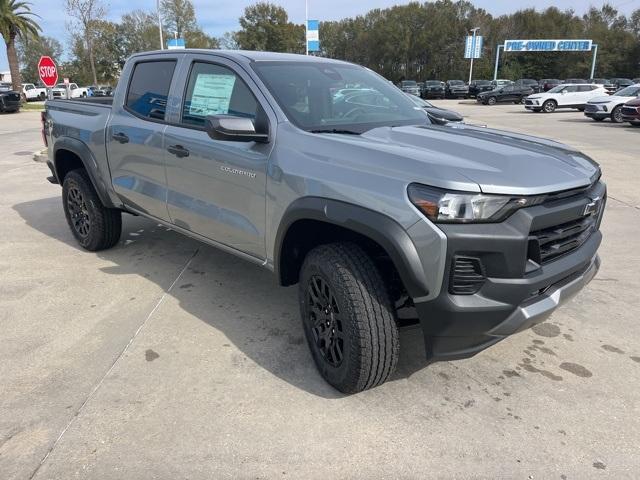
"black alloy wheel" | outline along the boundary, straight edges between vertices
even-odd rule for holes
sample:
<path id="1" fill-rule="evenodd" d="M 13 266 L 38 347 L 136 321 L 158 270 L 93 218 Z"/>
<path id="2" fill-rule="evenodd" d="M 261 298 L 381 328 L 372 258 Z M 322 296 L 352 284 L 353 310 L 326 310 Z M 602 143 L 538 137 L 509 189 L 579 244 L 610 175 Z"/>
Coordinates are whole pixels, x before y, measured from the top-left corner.
<path id="1" fill-rule="evenodd" d="M 92 220 L 83 195 L 79 188 L 72 186 L 67 191 L 67 207 L 69 212 L 72 225 L 77 234 L 84 238 L 88 237 L 91 229 Z"/>
<path id="2" fill-rule="evenodd" d="M 314 275 L 309 279 L 307 290 L 307 300 L 309 307 L 307 322 L 313 337 L 315 347 L 326 363 L 335 368 L 340 366 L 344 358 L 345 336 L 343 329 L 343 322 L 340 310 L 331 286 L 320 276 Z"/>

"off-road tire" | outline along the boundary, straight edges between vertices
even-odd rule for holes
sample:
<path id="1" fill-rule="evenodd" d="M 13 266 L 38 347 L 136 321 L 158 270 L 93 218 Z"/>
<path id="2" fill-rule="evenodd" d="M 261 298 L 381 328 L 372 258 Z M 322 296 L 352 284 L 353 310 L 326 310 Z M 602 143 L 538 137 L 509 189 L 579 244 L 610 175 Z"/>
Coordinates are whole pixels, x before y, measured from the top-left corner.
<path id="1" fill-rule="evenodd" d="M 543 103 L 542 107 L 542 111 L 546 113 L 553 113 L 557 107 L 557 103 L 553 100 L 548 100 Z"/>
<path id="2" fill-rule="evenodd" d="M 100 200 L 85 170 L 78 169 L 70 172 L 64 177 L 62 192 L 63 207 L 69 228 L 81 247 L 90 251 L 97 251 L 112 248 L 119 240 L 122 228 L 121 211 L 105 207 Z M 82 226 L 79 226 L 79 216 L 82 216 Z"/>
<path id="3" fill-rule="evenodd" d="M 399 341 L 394 309 L 384 282 L 372 259 L 359 247 L 353 243 L 342 242 L 318 246 L 307 254 L 300 272 L 299 301 L 305 335 L 315 363 L 319 371 L 327 382 L 343 393 L 356 393 L 382 384 L 393 374 L 397 363 L 399 352 Z M 337 366 L 322 349 L 322 341 L 318 341 L 317 328 L 324 328 L 325 320 L 327 325 L 331 321 L 342 334 L 342 360 Z M 314 286 L 327 284 L 330 290 L 329 295 L 324 292 L 316 297 L 332 308 L 324 310 L 313 303 L 312 282 Z"/>

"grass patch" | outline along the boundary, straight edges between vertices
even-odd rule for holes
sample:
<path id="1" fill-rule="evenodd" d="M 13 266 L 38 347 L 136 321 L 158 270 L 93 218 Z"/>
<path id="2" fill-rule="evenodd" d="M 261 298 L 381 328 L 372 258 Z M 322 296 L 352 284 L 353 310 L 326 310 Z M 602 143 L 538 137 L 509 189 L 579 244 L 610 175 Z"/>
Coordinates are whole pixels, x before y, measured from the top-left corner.
<path id="1" fill-rule="evenodd" d="M 44 104 L 40 103 L 23 103 L 21 106 L 21 110 L 26 111 L 44 111 Z"/>

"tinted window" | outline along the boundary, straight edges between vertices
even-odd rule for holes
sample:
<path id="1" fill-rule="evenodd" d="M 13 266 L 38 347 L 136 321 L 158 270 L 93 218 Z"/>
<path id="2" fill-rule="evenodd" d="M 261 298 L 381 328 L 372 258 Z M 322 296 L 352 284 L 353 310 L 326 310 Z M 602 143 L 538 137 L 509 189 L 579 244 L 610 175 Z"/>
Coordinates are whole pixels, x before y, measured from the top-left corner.
<path id="1" fill-rule="evenodd" d="M 254 62 L 252 65 L 287 116 L 289 120 L 299 127 L 306 130 L 349 130 L 360 133 L 376 127 L 389 125 L 428 124 L 428 119 L 424 111 L 416 107 L 404 93 L 384 79 L 365 68 L 348 64 L 314 61 L 299 61 L 295 62 Z"/>
<path id="2" fill-rule="evenodd" d="M 158 120 L 164 120 L 165 116 L 167 99 L 176 62 L 172 60 L 170 61 L 160 61 L 144 62 L 136 64 L 133 72 L 126 101 L 126 106 L 134 112 L 141 116 Z"/>
<path id="3" fill-rule="evenodd" d="M 593 90 L 597 88 L 599 88 L 593 85 L 581 85 L 579 86 L 578 87 L 578 91 L 581 92 L 585 92 Z"/>
<path id="4" fill-rule="evenodd" d="M 190 76 L 184 104 L 182 110 L 182 122 L 189 125 L 204 126 L 206 115 L 230 115 L 255 119 L 258 107 L 257 101 L 244 81 L 229 68 L 218 65 L 203 63 L 194 63 Z"/>

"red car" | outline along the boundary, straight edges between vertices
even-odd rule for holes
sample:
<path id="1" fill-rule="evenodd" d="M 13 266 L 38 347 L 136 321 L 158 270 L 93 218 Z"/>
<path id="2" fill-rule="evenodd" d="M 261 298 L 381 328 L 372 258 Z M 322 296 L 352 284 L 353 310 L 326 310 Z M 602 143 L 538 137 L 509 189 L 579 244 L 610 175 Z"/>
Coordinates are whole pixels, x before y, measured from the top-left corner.
<path id="1" fill-rule="evenodd" d="M 640 98 L 636 98 L 625 103 L 621 111 L 622 115 L 622 120 L 630 123 L 634 126 L 640 127 Z"/>

